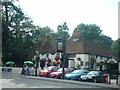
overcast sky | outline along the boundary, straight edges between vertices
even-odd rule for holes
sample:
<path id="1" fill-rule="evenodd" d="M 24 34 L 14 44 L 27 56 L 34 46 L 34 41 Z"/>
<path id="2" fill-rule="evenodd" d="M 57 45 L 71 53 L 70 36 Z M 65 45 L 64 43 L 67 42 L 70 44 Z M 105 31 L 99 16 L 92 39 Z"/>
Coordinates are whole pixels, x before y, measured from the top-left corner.
<path id="1" fill-rule="evenodd" d="M 55 31 L 57 30 L 57 26 L 64 22 L 64 21 L 67 22 L 68 28 L 69 26 L 69 31 L 70 35 L 71 35 L 74 29 L 77 25 L 81 23 L 88 24 L 95 24 L 100 27 L 103 32 L 103 34 L 108 36 L 112 38 L 114 40 L 118 39 L 118 3 L 120 0 L 19 0 L 19 5 L 20 3 L 21 7 L 26 14 L 30 17 L 31 17 L 35 25 L 39 25 L 41 27 L 48 26 L 54 30 Z"/>

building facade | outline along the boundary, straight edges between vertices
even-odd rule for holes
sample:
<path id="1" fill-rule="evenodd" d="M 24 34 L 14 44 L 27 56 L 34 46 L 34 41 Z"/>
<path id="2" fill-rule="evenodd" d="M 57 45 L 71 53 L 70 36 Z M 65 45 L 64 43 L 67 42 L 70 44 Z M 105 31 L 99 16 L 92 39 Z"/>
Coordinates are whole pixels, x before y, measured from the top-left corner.
<path id="1" fill-rule="evenodd" d="M 109 68 L 107 67 L 112 68 L 114 67 L 108 67 L 113 63 L 117 63 L 117 62 L 116 58 L 110 56 L 112 56 L 113 55 L 111 51 L 105 46 L 101 44 L 98 44 L 81 38 L 76 40 L 74 39 L 72 39 L 66 40 L 65 48 L 66 46 L 66 51 L 65 51 L 67 59 L 66 58 L 65 66 L 68 67 L 72 67 L 76 69 L 82 69 L 99 70 L 106 70 Z M 52 64 L 56 61 L 55 58 L 57 56 L 59 56 L 61 58 L 62 53 L 57 52 L 57 41 L 53 41 L 49 42 L 44 42 L 40 49 L 40 60 L 44 58 L 49 58 L 51 61 L 51 65 L 54 65 Z M 47 63 L 46 61 L 45 67 L 47 67 Z M 76 59 L 79 58 L 80 58 L 80 60 Z M 40 67 L 40 63 L 39 61 L 39 65 Z"/>

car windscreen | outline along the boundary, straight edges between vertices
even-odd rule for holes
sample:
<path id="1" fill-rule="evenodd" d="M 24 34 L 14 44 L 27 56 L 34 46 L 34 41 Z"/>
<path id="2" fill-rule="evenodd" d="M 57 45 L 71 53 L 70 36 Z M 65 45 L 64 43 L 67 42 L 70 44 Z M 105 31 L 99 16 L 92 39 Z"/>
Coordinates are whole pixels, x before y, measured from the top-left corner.
<path id="1" fill-rule="evenodd" d="M 48 71 L 52 69 L 52 67 L 49 67 L 44 70 L 47 71 Z"/>
<path id="2" fill-rule="evenodd" d="M 84 72 L 80 70 L 76 70 L 71 73 L 80 73 Z"/>
<path id="3" fill-rule="evenodd" d="M 100 73 L 96 71 L 92 71 L 87 74 L 89 75 L 96 75 Z"/>
<path id="4" fill-rule="evenodd" d="M 62 72 L 62 68 L 61 68 L 57 70 L 59 71 L 57 72 Z M 66 71 L 66 67 L 64 70 Z"/>

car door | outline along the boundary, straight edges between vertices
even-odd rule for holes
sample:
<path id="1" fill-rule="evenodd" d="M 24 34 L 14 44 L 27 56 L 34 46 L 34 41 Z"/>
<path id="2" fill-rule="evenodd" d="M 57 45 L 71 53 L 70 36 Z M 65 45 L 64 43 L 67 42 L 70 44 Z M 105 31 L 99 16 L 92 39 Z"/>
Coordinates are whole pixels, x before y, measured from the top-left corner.
<path id="1" fill-rule="evenodd" d="M 104 78 L 104 74 L 101 72 L 99 72 L 98 80 L 99 82 L 103 82 Z"/>
<path id="2" fill-rule="evenodd" d="M 101 82 L 105 82 L 105 76 L 103 72 L 101 72 Z"/>

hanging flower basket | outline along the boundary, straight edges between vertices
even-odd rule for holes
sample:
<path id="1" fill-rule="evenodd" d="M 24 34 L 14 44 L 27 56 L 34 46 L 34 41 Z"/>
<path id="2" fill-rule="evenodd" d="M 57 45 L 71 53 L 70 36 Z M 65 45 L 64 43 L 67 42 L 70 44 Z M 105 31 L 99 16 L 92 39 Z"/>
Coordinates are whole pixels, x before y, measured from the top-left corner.
<path id="1" fill-rule="evenodd" d="M 59 56 L 56 56 L 55 59 L 56 60 L 58 61 L 60 58 Z"/>
<path id="2" fill-rule="evenodd" d="M 85 65 L 89 65 L 89 62 L 85 62 Z"/>
<path id="3" fill-rule="evenodd" d="M 47 66 L 50 66 L 50 62 L 49 63 L 48 61 Z"/>
<path id="4" fill-rule="evenodd" d="M 57 65 L 62 63 L 59 61 L 55 61 L 56 66 Z"/>
<path id="5" fill-rule="evenodd" d="M 79 57 L 77 57 L 76 60 L 80 61 L 82 59 Z"/>

